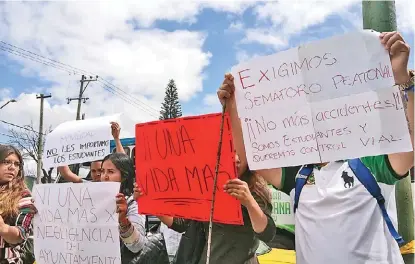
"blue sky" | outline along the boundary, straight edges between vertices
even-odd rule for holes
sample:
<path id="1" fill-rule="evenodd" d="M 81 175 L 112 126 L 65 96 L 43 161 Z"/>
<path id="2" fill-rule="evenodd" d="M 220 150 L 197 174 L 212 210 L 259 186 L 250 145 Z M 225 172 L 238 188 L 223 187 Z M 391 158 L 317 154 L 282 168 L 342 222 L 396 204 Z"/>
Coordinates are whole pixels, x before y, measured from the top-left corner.
<path id="1" fill-rule="evenodd" d="M 0 2 L 0 40 L 43 56 L 99 75 L 117 86 L 109 92 L 103 88 L 101 82 L 91 83 L 85 95 L 91 99 L 82 108 L 88 117 L 119 112 L 125 113 L 122 120 L 123 130 L 126 136 L 133 136 L 133 123 L 155 119 L 164 95 L 164 89 L 170 78 L 176 79 L 184 114 L 200 114 L 220 111 L 215 93 L 225 73 L 234 65 L 251 57 L 275 53 L 307 42 L 341 34 L 361 28 L 361 2 L 354 0 L 316 2 L 312 1 L 281 2 L 229 1 L 222 2 L 205 0 L 188 3 L 177 1 L 150 1 L 143 6 L 137 6 L 128 2 L 124 5 L 101 3 L 97 14 L 87 13 L 96 3 L 67 2 L 31 3 Z M 76 103 L 67 104 L 66 98 L 78 95 L 80 72 L 70 75 L 66 72 L 0 50 L 0 105 L 12 98 L 18 99 L 17 103 L 11 104 L 0 111 L 0 119 L 19 125 L 33 124 L 37 128 L 39 102 L 34 94 L 41 92 L 52 93 L 53 97 L 46 102 L 45 115 L 46 126 L 53 126 L 75 117 Z M 413 51 L 414 35 L 409 5 L 414 5 L 408 0 L 397 1 L 398 25 Z M 0 123 L 0 133 L 7 134 L 10 126 Z M 9 138 L 0 134 L 0 142 L 7 142 Z M 414 68 L 413 54 L 410 61 L 410 67 Z M 1 42 L 0 47 L 12 48 Z M 122 96 L 114 96 L 114 91 Z"/>

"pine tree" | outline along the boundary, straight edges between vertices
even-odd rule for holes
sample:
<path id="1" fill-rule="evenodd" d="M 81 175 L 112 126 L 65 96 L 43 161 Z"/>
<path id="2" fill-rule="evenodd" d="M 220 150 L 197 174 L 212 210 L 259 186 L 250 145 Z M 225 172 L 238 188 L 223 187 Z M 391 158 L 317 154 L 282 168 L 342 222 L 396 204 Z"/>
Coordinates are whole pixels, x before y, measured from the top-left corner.
<path id="1" fill-rule="evenodd" d="M 161 108 L 160 115 L 161 113 L 159 120 L 163 120 L 181 117 L 182 115 L 181 107 L 178 96 L 177 88 L 173 79 L 171 79 L 168 84 L 166 88 L 165 96 L 164 101 Z"/>

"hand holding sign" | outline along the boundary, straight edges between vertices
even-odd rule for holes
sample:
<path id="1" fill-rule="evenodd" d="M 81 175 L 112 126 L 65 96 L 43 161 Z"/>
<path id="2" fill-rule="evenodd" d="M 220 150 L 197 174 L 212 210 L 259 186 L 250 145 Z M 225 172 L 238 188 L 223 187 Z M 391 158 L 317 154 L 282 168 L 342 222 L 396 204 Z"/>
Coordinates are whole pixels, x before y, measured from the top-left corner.
<path id="1" fill-rule="evenodd" d="M 111 182 L 90 184 L 47 184 L 35 185 L 33 191 L 33 197 L 36 206 L 39 211 L 34 217 L 33 226 L 36 263 L 40 264 L 59 263 L 106 263 L 121 264 L 120 245 L 120 236 L 115 205 L 115 197 L 120 187 L 120 183 Z"/>
<path id="2" fill-rule="evenodd" d="M 135 196 L 139 195 L 140 213 L 161 216 L 170 216 L 205 221 L 209 221 L 209 215 L 212 197 L 217 153 L 217 146 L 220 136 L 219 132 L 222 115 L 218 114 L 207 115 L 146 123 L 136 125 L 136 146 L 142 146 L 136 149 L 136 157 L 137 181 L 144 195 L 140 196 L 140 190 L 135 187 Z M 221 190 L 227 181 L 236 178 L 235 156 L 228 115 L 225 117 L 222 152 L 218 175 L 217 190 Z M 214 215 L 214 221 L 229 224 L 243 224 L 240 203 L 234 198 L 223 192 L 217 192 Z"/>
<path id="3" fill-rule="evenodd" d="M 359 31 L 307 44 L 269 56 L 255 58 L 248 62 L 235 66 L 232 71 L 237 80 L 235 84 L 235 92 L 238 114 L 241 119 L 244 143 L 249 167 L 255 170 L 324 162 L 368 156 L 412 151 L 400 93 L 394 84 L 404 82 L 409 79 L 406 67 L 409 49 L 398 33 L 388 33 L 381 35 L 372 31 Z M 391 59 L 385 49 L 392 53 Z M 395 126 L 389 126 L 390 121 Z"/>
<path id="4" fill-rule="evenodd" d="M 120 129 L 121 131 L 120 125 L 116 122 L 110 122 L 111 126 L 111 132 L 114 139 L 119 139 L 120 137 Z"/>
<path id="5" fill-rule="evenodd" d="M 93 161 L 101 159 L 110 153 L 110 145 L 111 133 L 109 128 L 111 121 L 119 119 L 119 114 L 111 116 L 101 117 L 84 120 L 71 121 L 65 122 L 57 126 L 51 133 L 46 136 L 45 145 L 45 150 L 43 154 L 43 159 L 44 167 L 48 168 L 74 164 Z"/>
<path id="6" fill-rule="evenodd" d="M 246 182 L 239 179 L 232 179 L 227 182 L 224 186 L 224 192 L 225 192 L 239 200 L 243 206 L 248 207 L 253 204 L 256 203 L 251 193 L 248 185 Z"/>
<path id="7" fill-rule="evenodd" d="M 224 105 L 226 100 L 230 99 L 233 101 L 235 100 L 235 96 L 234 91 L 235 91 L 234 78 L 231 73 L 227 73 L 226 75 L 225 73 L 225 77 L 223 82 L 217 93 L 218 95 L 218 97 L 222 105 Z"/>
<path id="8" fill-rule="evenodd" d="M 119 192 L 116 196 L 116 211 L 118 214 L 119 223 L 125 226 L 127 224 L 128 220 L 126 214 L 127 216 L 127 202 L 125 197 L 124 194 L 120 193 Z"/>
<path id="9" fill-rule="evenodd" d="M 133 196 L 135 200 L 136 200 L 144 194 L 144 193 L 140 187 L 135 183 L 134 184 L 134 190 L 133 188 L 134 193 L 132 194 L 135 196 Z"/>
<path id="10" fill-rule="evenodd" d="M 391 62 L 393 73 L 395 78 L 395 82 L 398 84 L 406 82 L 409 78 L 408 70 L 407 69 L 409 57 L 410 48 L 408 44 L 406 44 L 403 38 L 400 33 L 396 32 L 384 32 L 379 35 L 381 42 L 388 51 L 391 57 Z"/>

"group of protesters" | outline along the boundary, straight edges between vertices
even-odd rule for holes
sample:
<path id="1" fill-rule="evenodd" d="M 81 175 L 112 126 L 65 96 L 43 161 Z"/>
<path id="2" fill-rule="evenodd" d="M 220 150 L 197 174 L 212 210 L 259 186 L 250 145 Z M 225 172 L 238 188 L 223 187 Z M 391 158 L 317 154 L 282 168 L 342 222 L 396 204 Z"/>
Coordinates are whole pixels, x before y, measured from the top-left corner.
<path id="1" fill-rule="evenodd" d="M 295 212 L 295 240 L 296 262 L 300 264 L 369 264 L 404 263 L 399 248 L 401 240 L 393 226 L 386 221 L 387 215 L 382 208 L 391 195 L 391 187 L 399 180 L 408 176 L 410 170 L 414 165 L 414 152 L 400 153 L 367 157 L 357 159 L 285 168 L 277 168 L 253 171 L 248 166 L 241 125 L 236 106 L 234 77 L 227 73 L 217 93 L 221 103 L 226 105 L 226 111 L 229 113 L 236 156 L 237 178 L 228 181 L 223 188 L 225 192 L 239 200 L 241 204 L 244 224 L 240 226 L 236 225 L 213 223 L 210 259 L 211 264 L 251 264 L 258 263 L 256 251 L 260 242 L 271 243 L 282 231 L 277 228 L 271 215 L 272 207 L 268 184 L 291 195 Z M 58 167 L 58 171 L 67 181 L 86 184 L 97 182 L 121 182 L 120 192 L 115 198 L 118 217 L 122 263 L 130 263 L 149 245 L 146 231 L 146 217 L 138 213 L 138 198 L 145 194 L 135 183 L 135 174 L 134 161 L 125 153 L 120 141 L 120 126 L 114 122 L 110 126 L 116 145 L 116 151 L 99 161 L 90 162 L 91 183 L 72 173 L 68 166 Z M 30 192 L 24 182 L 23 159 L 21 153 L 12 145 L 0 145 L 0 264 L 16 264 L 25 263 L 25 243 L 31 231 L 33 218 L 37 211 L 33 203 Z M 414 119 L 413 98 L 414 80 L 413 71 L 408 71 L 409 47 L 398 32 L 380 33 L 379 40 L 389 52 L 395 82 L 400 88 L 403 98 L 407 99 L 405 108 L 412 145 Z M 205 234 L 200 245 L 196 245 L 201 241 L 191 241 L 202 236 L 193 234 L 182 238 L 179 248 L 174 263 L 185 263 L 206 264 L 208 243 Z M 159 216 L 160 220 L 171 229 L 181 233 L 207 234 L 209 223 L 174 217 Z M 353 188 L 344 188 L 342 177 L 346 171 L 349 177 L 358 177 L 362 171 L 369 171 L 372 177 L 381 187 L 384 201 L 376 201 L 361 182 L 355 181 Z"/>

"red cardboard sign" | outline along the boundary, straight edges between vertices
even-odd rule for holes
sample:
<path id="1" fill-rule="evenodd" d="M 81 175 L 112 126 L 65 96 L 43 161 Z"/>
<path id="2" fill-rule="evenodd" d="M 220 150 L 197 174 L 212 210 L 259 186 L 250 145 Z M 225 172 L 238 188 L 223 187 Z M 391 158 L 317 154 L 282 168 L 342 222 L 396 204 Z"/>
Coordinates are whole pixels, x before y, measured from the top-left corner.
<path id="1" fill-rule="evenodd" d="M 136 171 L 137 183 L 143 190 L 145 194 L 139 198 L 139 212 L 145 214 L 171 216 L 203 221 L 209 221 L 211 203 L 217 155 L 217 150 L 220 134 L 221 113 L 144 123 L 136 125 Z M 235 154 L 230 127 L 229 118 L 226 114 L 225 118 L 221 157 L 217 185 L 214 215 L 214 222 L 239 225 L 243 224 L 240 202 L 223 191 L 223 185 L 229 180 L 237 177 L 235 162 Z"/>

